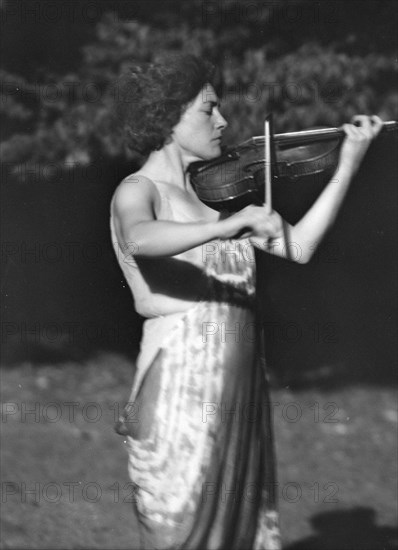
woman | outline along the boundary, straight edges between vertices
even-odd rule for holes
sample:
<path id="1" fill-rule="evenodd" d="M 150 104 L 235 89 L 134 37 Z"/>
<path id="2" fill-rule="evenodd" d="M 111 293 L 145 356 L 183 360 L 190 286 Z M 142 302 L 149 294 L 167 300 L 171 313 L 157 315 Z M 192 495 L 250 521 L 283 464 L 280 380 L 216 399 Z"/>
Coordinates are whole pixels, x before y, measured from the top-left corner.
<path id="1" fill-rule="evenodd" d="M 192 161 L 212 159 L 220 155 L 221 136 L 227 125 L 220 112 L 213 68 L 206 62 L 190 55 L 177 57 L 164 63 L 133 69 L 118 84 L 118 103 L 130 146 L 148 156 L 141 169 L 123 180 L 115 192 L 111 206 L 111 233 L 119 263 L 132 291 L 137 312 L 146 317 L 137 369 L 130 400 L 118 427 L 119 433 L 127 436 L 130 476 L 137 489 L 137 511 L 141 529 L 142 545 L 148 548 L 217 549 L 279 549 L 280 543 L 275 496 L 275 484 L 271 425 L 268 412 L 267 381 L 260 358 L 260 345 L 255 322 L 255 270 L 253 247 L 261 248 L 272 239 L 271 253 L 283 256 L 287 249 L 283 235 L 288 234 L 300 251 L 296 261 L 307 262 L 335 218 L 349 185 L 371 141 L 380 130 L 382 123 L 377 117 L 357 116 L 358 127 L 345 124 L 346 138 L 342 147 L 338 170 L 313 206 L 296 225 L 282 232 L 282 221 L 278 213 L 267 214 L 266 207 L 250 206 L 226 218 L 201 203 L 193 191 L 187 170 Z"/>

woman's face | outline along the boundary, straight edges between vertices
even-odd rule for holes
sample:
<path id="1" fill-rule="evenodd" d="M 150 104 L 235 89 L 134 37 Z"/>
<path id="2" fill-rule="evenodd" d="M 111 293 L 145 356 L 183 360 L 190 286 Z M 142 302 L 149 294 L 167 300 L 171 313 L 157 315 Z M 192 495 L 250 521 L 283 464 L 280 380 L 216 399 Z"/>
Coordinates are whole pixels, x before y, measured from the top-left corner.
<path id="1" fill-rule="evenodd" d="M 209 160 L 218 157 L 221 153 L 221 137 L 223 130 L 227 127 L 227 123 L 220 113 L 219 108 L 219 101 L 213 87 L 208 83 L 199 93 L 195 99 L 189 104 L 178 123 L 173 130 L 172 139 L 181 149 L 183 154 L 186 158 L 188 163 L 199 160 Z"/>

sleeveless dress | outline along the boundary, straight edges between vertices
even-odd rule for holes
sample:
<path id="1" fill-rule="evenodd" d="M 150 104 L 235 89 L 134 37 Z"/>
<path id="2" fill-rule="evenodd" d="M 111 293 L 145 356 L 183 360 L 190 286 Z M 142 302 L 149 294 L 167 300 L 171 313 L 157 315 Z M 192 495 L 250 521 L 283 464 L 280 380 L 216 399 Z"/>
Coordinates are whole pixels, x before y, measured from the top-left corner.
<path id="1" fill-rule="evenodd" d="M 215 240 L 173 257 L 145 259 L 134 257 L 134 242 L 124 247 L 118 244 L 111 213 L 111 236 L 117 259 L 132 292 L 137 312 L 146 317 L 136 372 L 130 398 L 115 430 L 127 440 L 129 476 L 135 485 L 136 509 L 140 526 L 142 548 L 198 550 L 277 550 L 281 549 L 276 502 L 274 453 L 267 381 L 255 309 L 255 270 L 254 251 L 248 240 Z M 161 197 L 159 219 L 181 222 L 196 222 L 181 191 L 167 184 L 153 181 Z"/>

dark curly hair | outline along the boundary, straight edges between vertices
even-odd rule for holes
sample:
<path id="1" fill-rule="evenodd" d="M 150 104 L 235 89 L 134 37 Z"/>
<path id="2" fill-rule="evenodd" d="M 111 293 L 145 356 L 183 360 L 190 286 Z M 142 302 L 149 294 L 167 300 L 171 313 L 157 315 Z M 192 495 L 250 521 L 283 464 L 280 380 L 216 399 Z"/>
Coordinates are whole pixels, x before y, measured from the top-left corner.
<path id="1" fill-rule="evenodd" d="M 182 55 L 170 56 L 157 63 L 133 65 L 117 82 L 115 95 L 116 105 L 116 113 L 127 138 L 127 144 L 129 148 L 147 156 L 151 151 L 161 149 L 171 134 L 174 126 L 178 123 L 187 104 L 195 98 L 205 84 L 211 83 L 219 94 L 221 87 L 220 75 L 213 65 L 207 61 L 190 54 Z"/>

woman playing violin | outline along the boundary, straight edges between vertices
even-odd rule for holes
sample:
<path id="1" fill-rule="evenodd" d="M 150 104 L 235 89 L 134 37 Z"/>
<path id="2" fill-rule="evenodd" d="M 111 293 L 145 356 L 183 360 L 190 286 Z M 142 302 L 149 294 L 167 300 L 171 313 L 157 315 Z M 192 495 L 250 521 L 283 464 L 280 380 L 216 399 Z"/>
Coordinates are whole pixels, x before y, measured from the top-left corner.
<path id="1" fill-rule="evenodd" d="M 148 156 L 142 167 L 122 181 L 114 193 L 111 205 L 111 234 L 120 266 L 132 291 L 137 312 L 146 318 L 131 397 L 116 429 L 126 437 L 129 456 L 129 474 L 137 489 L 137 511 L 141 532 L 141 544 L 146 548 L 183 549 L 280 549 L 280 539 L 274 489 L 275 485 L 271 423 L 266 405 L 269 401 L 266 375 L 259 359 L 259 345 L 255 319 L 255 267 L 253 250 L 271 242 L 267 252 L 283 256 L 286 252 L 285 234 L 301 249 L 296 261 L 306 263 L 335 219 L 348 188 L 372 140 L 382 128 L 379 117 L 356 116 L 353 124 L 344 125 L 346 137 L 342 146 L 337 171 L 318 199 L 299 222 L 284 233 L 279 213 L 267 213 L 266 206 L 249 206 L 225 218 L 198 200 L 190 182 L 188 168 L 193 161 L 214 159 L 221 154 L 220 144 L 227 122 L 221 114 L 214 70 L 210 64 L 189 54 L 159 63 L 132 68 L 119 82 L 118 104 L 130 147 Z"/>

